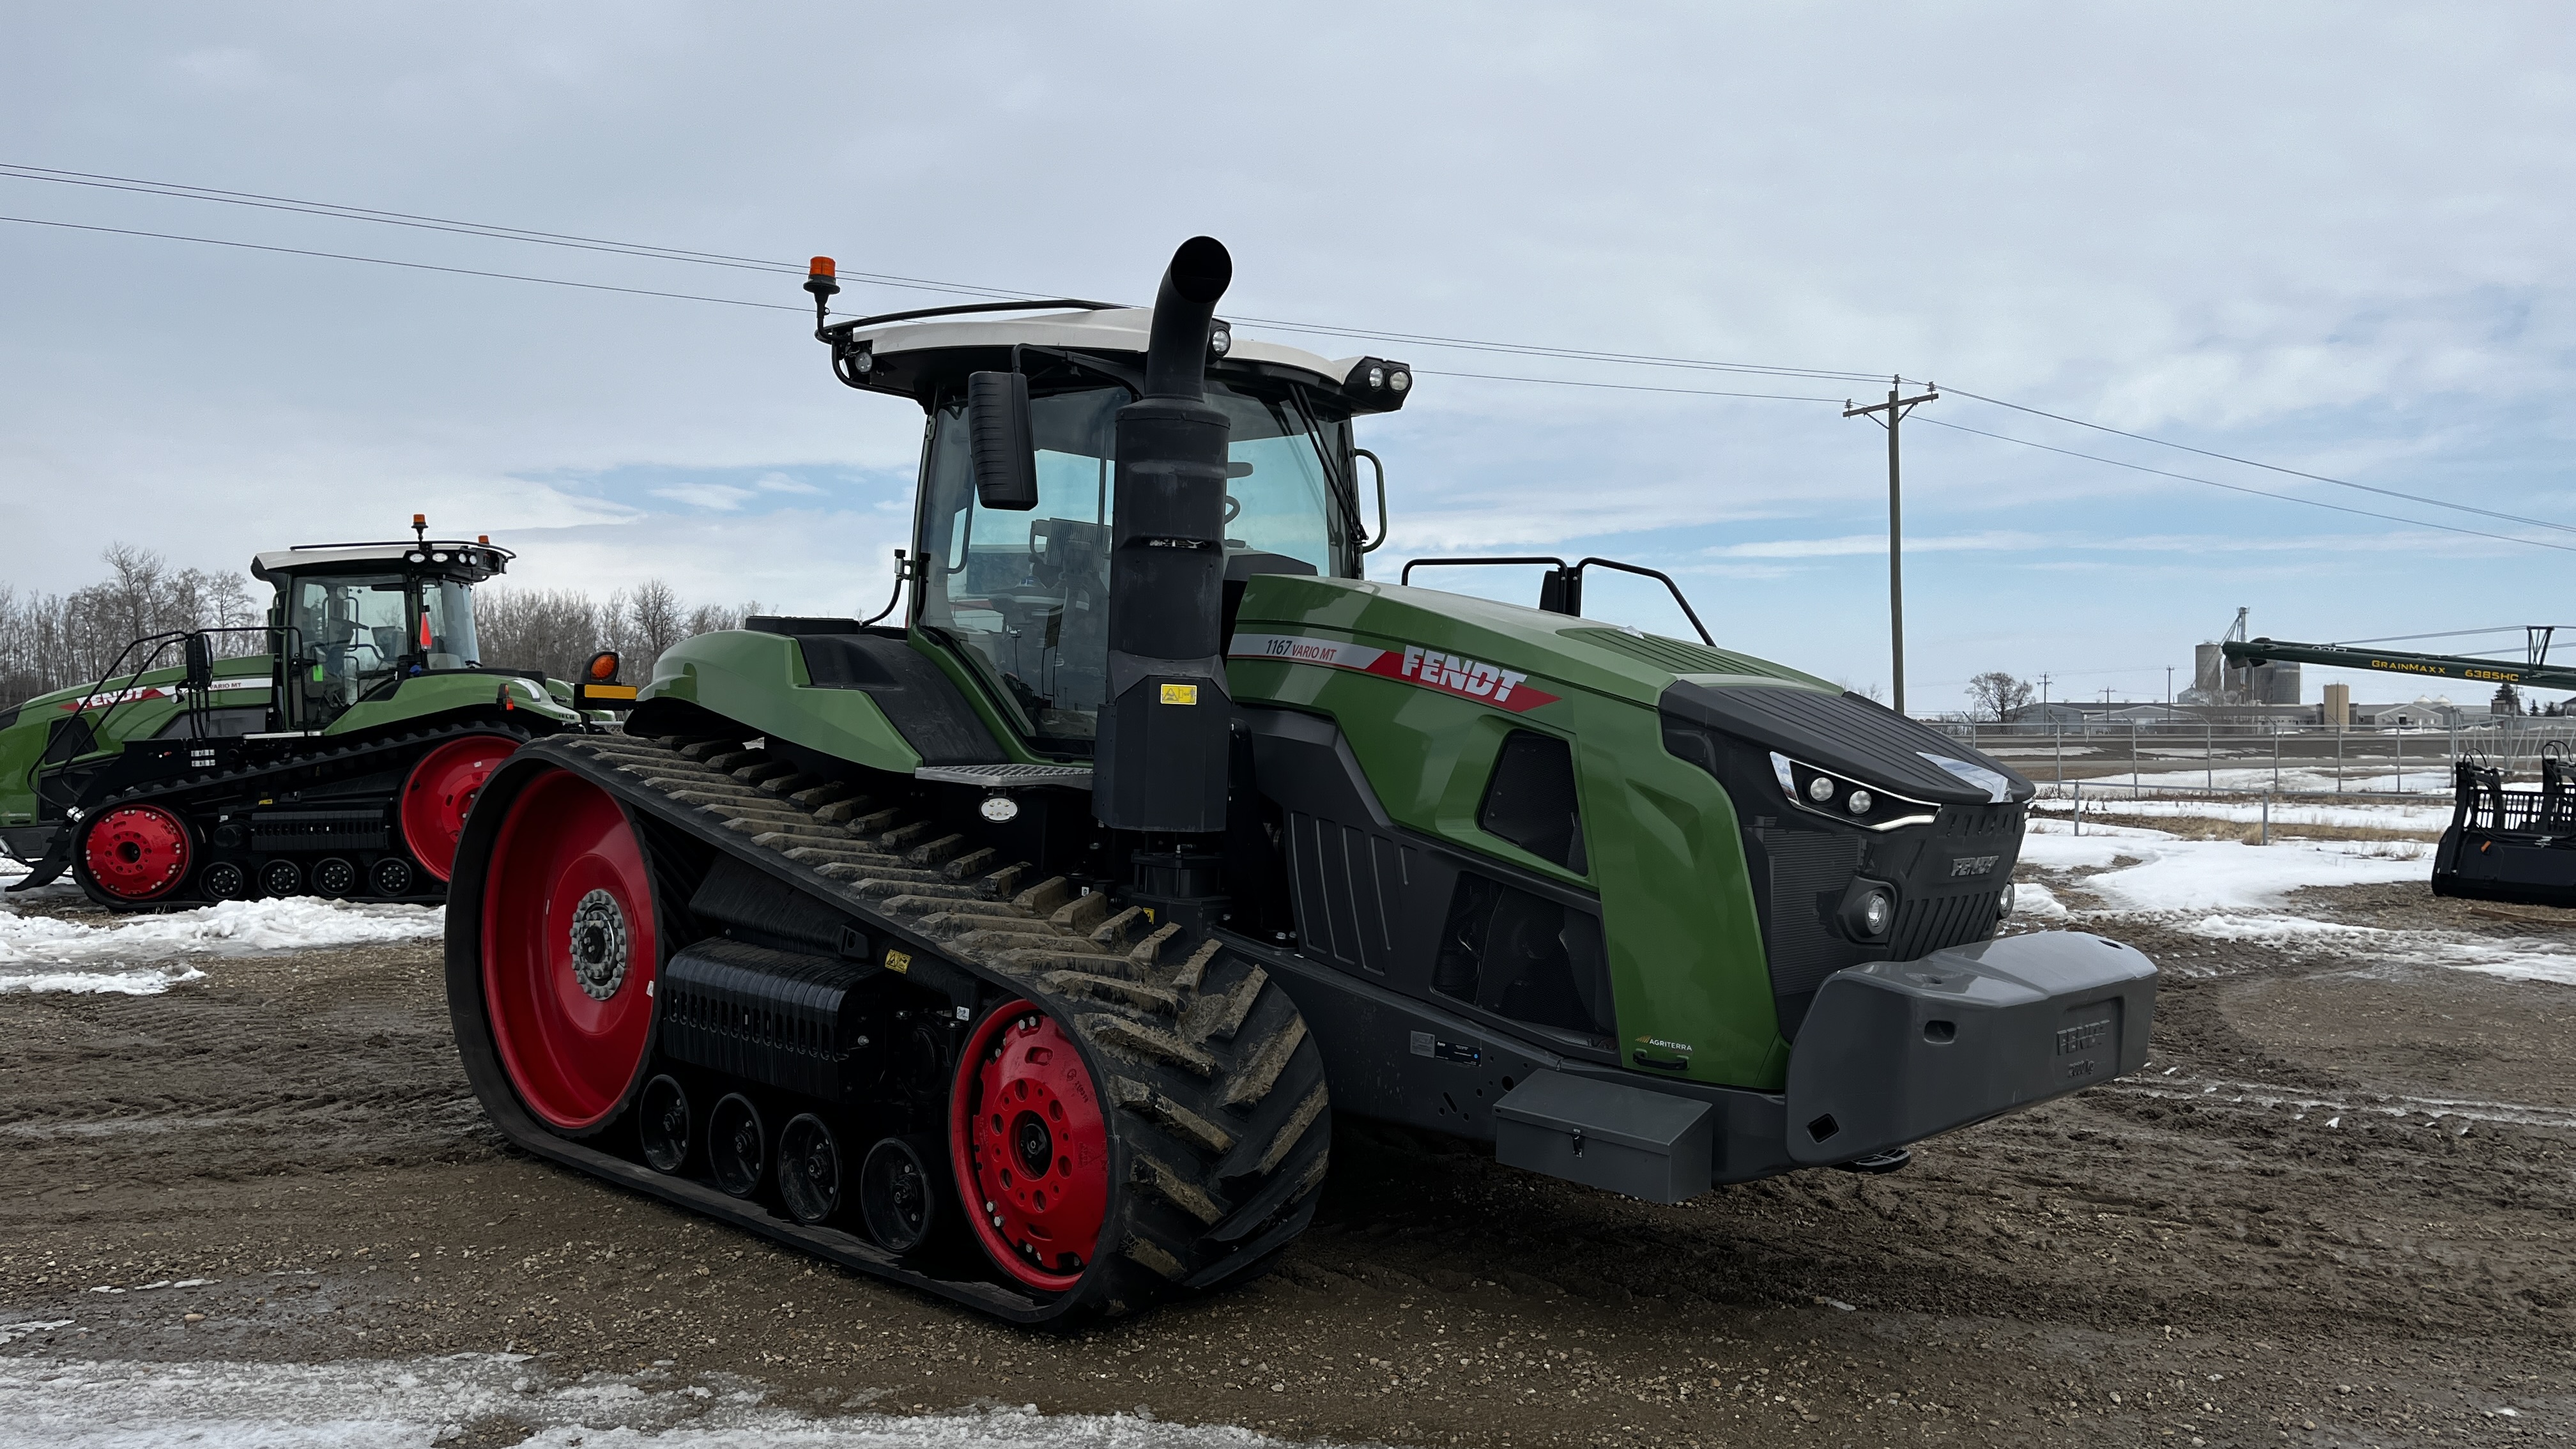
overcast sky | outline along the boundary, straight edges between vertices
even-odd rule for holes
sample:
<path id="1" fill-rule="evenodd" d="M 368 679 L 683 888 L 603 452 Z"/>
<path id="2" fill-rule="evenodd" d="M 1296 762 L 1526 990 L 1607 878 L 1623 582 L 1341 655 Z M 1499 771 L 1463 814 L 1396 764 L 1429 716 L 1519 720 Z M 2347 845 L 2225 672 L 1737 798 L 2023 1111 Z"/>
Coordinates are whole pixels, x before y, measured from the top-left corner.
<path id="1" fill-rule="evenodd" d="M 610 6 L 14 6 L 0 58 L 0 160 L 789 261 L 994 289 L 1142 300 L 1177 241 L 1207 231 L 1237 258 L 1226 314 L 1434 336 L 1914 378 L 2302 471 L 2574 526 L 2571 16 L 2567 6 L 1624 6 L 973 6 Z M 907 522 L 919 418 L 830 380 L 808 315 L 0 222 L 0 581 L 54 591 L 89 582 L 112 539 L 211 567 L 292 542 L 390 535 L 414 512 L 521 550 L 513 582 L 607 590 L 658 574 L 693 599 L 874 613 Z M 2415 503 L 2126 440 L 1949 394 L 1906 428 L 1910 705 L 1949 709 L 1978 670 L 2051 675 L 2053 694 L 2149 698 L 2246 604 L 2258 634 L 2332 640 L 2559 619 L 2576 532 Z M 1887 385 L 1279 334 L 1329 355 L 1399 355 L 1427 373 L 1403 414 L 1363 425 L 1390 472 L 1394 538 L 1372 568 L 1443 552 L 1505 550 L 1624 556 L 1679 575 L 1721 642 L 1882 691 L 1887 683 L 1885 435 L 1839 408 Z M 796 278 L 4 178 L 0 215 L 794 305 Z M 2405 521 L 2259 498 L 1924 424 L 1940 422 Z M 1593 612 L 1671 631 L 1678 618 L 1643 595 L 1602 587 Z M 846 309 L 932 305 L 946 294 L 853 285 Z M 2357 698 L 2412 697 L 2409 681 L 2356 675 Z"/>

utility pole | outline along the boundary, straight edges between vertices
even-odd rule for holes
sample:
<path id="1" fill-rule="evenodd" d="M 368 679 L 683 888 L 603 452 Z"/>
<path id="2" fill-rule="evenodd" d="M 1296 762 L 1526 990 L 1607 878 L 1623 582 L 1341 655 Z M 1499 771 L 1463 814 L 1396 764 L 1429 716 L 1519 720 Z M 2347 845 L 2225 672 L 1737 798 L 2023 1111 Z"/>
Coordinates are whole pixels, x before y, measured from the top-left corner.
<path id="1" fill-rule="evenodd" d="M 1901 550 L 1900 423 L 1915 406 L 1938 399 L 1937 384 L 1928 384 L 1926 393 L 1910 398 L 1900 398 L 1901 377 L 1893 377 L 1885 403 L 1854 407 L 1847 398 L 1844 417 L 1867 416 L 1884 427 L 1888 435 L 1889 549 L 1893 707 L 1900 715 L 1906 712 L 1902 611 Z"/>

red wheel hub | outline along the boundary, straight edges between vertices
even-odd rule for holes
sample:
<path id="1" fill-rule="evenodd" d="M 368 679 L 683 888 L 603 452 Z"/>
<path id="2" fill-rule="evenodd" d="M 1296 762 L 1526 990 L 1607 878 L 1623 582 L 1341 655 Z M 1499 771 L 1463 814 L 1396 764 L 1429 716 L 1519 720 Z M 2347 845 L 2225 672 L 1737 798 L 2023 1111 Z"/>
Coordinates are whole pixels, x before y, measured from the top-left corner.
<path id="1" fill-rule="evenodd" d="M 968 1214 L 988 1255 L 1009 1276 L 1030 1287 L 1056 1291 L 1074 1286 L 1092 1257 L 1107 1210 L 1110 1186 L 1108 1137 L 1098 1092 L 1074 1042 L 1033 1004 L 1020 1000 L 991 1013 L 977 1029 L 962 1060 L 952 1098 L 951 1149 Z"/>
<path id="2" fill-rule="evenodd" d="M 467 735 L 440 745 L 417 763 L 405 784 L 400 811 L 401 833 L 410 852 L 438 881 L 448 881 L 458 840 L 473 803 L 489 774 L 521 743 L 514 737 L 496 734 Z"/>
<path id="3" fill-rule="evenodd" d="M 538 1117 L 558 1129 L 577 1131 L 600 1125 L 624 1103 L 644 1064 L 652 1015 L 657 943 L 650 880 L 636 833 L 615 801 L 592 783 L 560 769 L 543 773 L 515 798 L 497 834 L 488 867 L 482 926 L 485 1004 L 497 1052 L 521 1100 Z"/>
<path id="4" fill-rule="evenodd" d="M 87 871 L 100 888 L 124 901 L 147 901 L 169 894 L 186 878 L 193 858 L 192 840 L 184 823 L 170 811 L 152 805 L 128 805 L 107 811 L 89 826 L 83 838 L 83 858 Z"/>

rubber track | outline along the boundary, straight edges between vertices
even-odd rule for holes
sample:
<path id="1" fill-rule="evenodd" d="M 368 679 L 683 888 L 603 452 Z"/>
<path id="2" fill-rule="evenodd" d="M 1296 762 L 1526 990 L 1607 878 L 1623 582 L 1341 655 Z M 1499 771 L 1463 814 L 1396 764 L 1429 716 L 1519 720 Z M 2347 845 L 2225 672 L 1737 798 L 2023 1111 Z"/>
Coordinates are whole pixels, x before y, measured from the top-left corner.
<path id="1" fill-rule="evenodd" d="M 1113 1121 L 1113 1170 L 1121 1179 L 1092 1269 L 1078 1288 L 1028 1317 L 1052 1317 L 1087 1305 L 1118 1313 L 1179 1291 L 1217 1286 L 1264 1265 L 1310 1221 L 1329 1156 L 1330 1112 L 1321 1056 L 1292 1000 L 1255 960 L 1170 924 L 1156 929 L 1140 908 L 1113 912 L 1105 895 L 1076 896 L 1063 878 L 1036 881 L 963 835 L 942 835 L 912 808 L 868 799 L 850 786 L 798 775 L 790 763 L 722 741 L 562 735 L 524 747 L 517 758 L 542 756 L 595 780 L 627 803 L 788 881 L 875 930 L 1039 1005 L 1085 1044 Z M 987 1294 L 954 1295 L 991 1310 Z"/>
<path id="2" fill-rule="evenodd" d="M 229 794 L 257 782 L 275 783 L 298 772 L 311 772 L 321 779 L 380 768 L 369 757 L 428 747 L 459 735 L 502 734 L 527 738 L 525 730 L 491 721 L 466 721 L 442 727 L 363 739 L 329 749 L 307 752 L 261 765 L 187 775 L 128 790 L 83 808 L 86 815 L 135 803 L 171 803 L 172 797 Z M 154 910 L 204 905 L 201 901 L 158 900 L 128 903 L 109 900 L 100 903 L 119 910 Z M 77 847 L 78 823 L 67 822 L 58 838 L 64 842 L 65 870 L 69 870 L 69 852 Z M 406 901 L 437 901 L 444 898 L 444 890 L 400 898 Z"/>

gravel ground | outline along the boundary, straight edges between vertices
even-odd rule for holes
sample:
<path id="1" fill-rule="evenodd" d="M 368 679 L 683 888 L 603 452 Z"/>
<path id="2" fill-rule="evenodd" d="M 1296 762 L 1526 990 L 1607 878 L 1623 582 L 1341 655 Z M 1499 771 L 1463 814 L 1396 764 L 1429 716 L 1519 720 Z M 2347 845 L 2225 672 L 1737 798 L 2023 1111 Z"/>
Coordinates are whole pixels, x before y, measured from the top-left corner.
<path id="1" fill-rule="evenodd" d="M 511 1350 L 558 1382 L 596 1371 L 742 1386 L 817 1415 L 1009 1406 L 1249 1426 L 1277 1436 L 1422 1444 L 2361 1444 L 2564 1441 L 2576 1427 L 2576 1080 L 2565 1069 L 2575 989 L 2332 954 L 2332 940 L 2226 944 L 2127 919 L 2116 932 L 2167 965 L 2151 1068 L 2141 1076 L 1922 1145 L 1911 1169 L 1883 1178 L 1812 1172 L 1655 1207 L 1503 1169 L 1476 1152 L 1343 1119 L 1320 1221 L 1272 1276 L 1238 1292 L 1065 1336 L 1001 1328 L 520 1156 L 486 1130 L 451 1053 L 434 945 L 372 946 L 204 962 L 207 974 L 156 996 L 0 995 L 0 1360 L 330 1363 Z M 2501 937 L 2555 928 L 2492 919 L 2405 885 L 2304 892 L 2294 908 L 2322 920 Z M 484 1412 L 448 1443 L 517 1444 L 531 1426 Z M 2081 874 L 2051 879 L 2082 919 Z"/>

